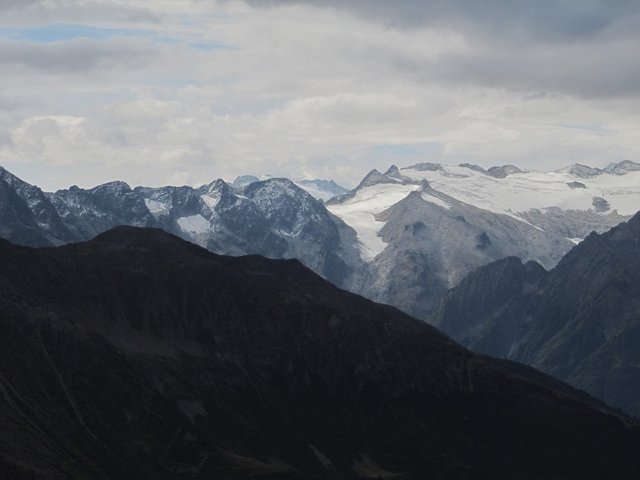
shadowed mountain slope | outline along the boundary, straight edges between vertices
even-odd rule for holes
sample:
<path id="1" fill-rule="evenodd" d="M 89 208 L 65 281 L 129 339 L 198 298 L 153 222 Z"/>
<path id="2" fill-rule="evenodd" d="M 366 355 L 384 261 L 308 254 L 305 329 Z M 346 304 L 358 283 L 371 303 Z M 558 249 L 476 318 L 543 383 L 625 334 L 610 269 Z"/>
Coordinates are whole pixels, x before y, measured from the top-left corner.
<path id="1" fill-rule="evenodd" d="M 481 268 L 472 273 L 446 295 L 433 323 L 455 339 L 473 350 L 526 363 L 561 379 L 635 415 L 640 415 L 640 214 L 636 214 L 632 219 L 601 235 L 593 233 L 564 257 L 556 267 L 548 273 L 532 261 L 524 265 L 517 258 L 507 258 Z"/>
<path id="2" fill-rule="evenodd" d="M 640 426 L 583 394 L 526 367 L 471 354 L 431 327 L 396 310 L 337 289 L 294 260 L 276 261 L 254 256 L 236 258 L 219 256 L 158 230 L 119 227 L 86 243 L 36 250 L 0 242 L 0 477 L 22 479 L 135 479 L 282 478 L 633 479 L 640 473 Z"/>

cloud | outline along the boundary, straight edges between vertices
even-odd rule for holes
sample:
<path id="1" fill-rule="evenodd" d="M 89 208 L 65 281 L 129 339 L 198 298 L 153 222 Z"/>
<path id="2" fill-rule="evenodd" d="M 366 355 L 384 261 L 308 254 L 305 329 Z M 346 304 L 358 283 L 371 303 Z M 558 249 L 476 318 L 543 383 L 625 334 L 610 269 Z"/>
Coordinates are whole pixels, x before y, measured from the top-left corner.
<path id="1" fill-rule="evenodd" d="M 4 0 L 0 5 L 0 12 L 6 11 L 17 10 L 25 9 L 33 5 L 40 3 L 41 0 Z"/>
<path id="2" fill-rule="evenodd" d="M 366 1 L 214 2 L 166 0 L 155 2 L 150 13 L 149 2 L 104 0 L 76 2 L 39 2 L 1 14 L 12 36 L 0 30 L 0 164 L 51 190 L 74 183 L 89 186 L 118 177 L 134 184 L 160 185 L 177 181 L 199 184 L 244 173 L 333 178 L 353 186 L 368 169 L 419 161 L 470 162 L 486 165 L 513 163 L 529 168 L 551 169 L 576 161 L 600 166 L 624 158 L 640 159 L 640 61 L 637 57 L 636 4 L 617 2 L 607 10 L 602 2 L 524 2 Z"/>
<path id="3" fill-rule="evenodd" d="M 0 41 L 0 64 L 5 68 L 13 66 L 19 66 L 43 72 L 75 74 L 82 71 L 99 70 L 104 71 L 115 68 L 137 69 L 141 68 L 151 62 L 157 53 L 148 42 L 130 39 L 118 39 L 107 42 L 85 39 L 76 39 L 67 41 L 48 43 L 44 44 L 12 41 Z"/>
<path id="4" fill-rule="evenodd" d="M 394 2 L 383 0 L 247 0 L 250 5 L 266 7 L 297 5 L 301 4 L 352 12 L 364 18 L 374 20 L 394 28 L 417 28 L 428 27 L 462 29 L 474 35 L 503 40 L 507 38 L 523 40 L 527 39 L 548 42 L 569 42 L 593 38 L 606 34 L 615 35 L 633 33 L 632 25 L 638 26 L 640 14 L 640 3 L 632 1 L 589 0 L 578 2 L 571 0 L 542 0 L 534 2 L 527 0 L 486 0 L 481 2 L 474 0 L 405 0 Z"/>
<path id="5" fill-rule="evenodd" d="M 0 13 L 3 14 L 2 22 L 3 26 L 12 25 L 23 25 L 27 26 L 37 24 L 60 22 L 67 23 L 75 22 L 79 23 L 88 22 L 101 25 L 113 23 L 127 24 L 134 23 L 147 23 L 152 24 L 158 22 L 158 18 L 148 6 L 148 2 L 144 2 L 137 0 L 126 2 L 115 0 L 3 0 L 0 4 Z"/>

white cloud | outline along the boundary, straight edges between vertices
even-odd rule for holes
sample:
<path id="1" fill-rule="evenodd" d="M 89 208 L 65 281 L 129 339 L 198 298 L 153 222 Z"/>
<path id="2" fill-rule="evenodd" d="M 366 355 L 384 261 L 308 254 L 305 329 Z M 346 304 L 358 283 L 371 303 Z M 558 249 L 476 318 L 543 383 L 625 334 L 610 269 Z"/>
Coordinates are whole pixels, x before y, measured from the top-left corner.
<path id="1" fill-rule="evenodd" d="M 549 47 L 539 39 L 528 45 L 499 43 L 467 26 L 472 19 L 447 22 L 445 17 L 426 25 L 414 21 L 409 28 L 391 28 L 374 15 L 356 16 L 337 7 L 326 9 L 303 4 L 257 10 L 241 2 L 160 1 L 148 2 L 42 1 L 0 12 L 4 24 L 46 27 L 51 22 L 83 24 L 80 37 L 46 41 L 30 38 L 1 40 L 0 163 L 11 170 L 29 172 L 26 179 L 51 189 L 74 183 L 88 186 L 118 177 L 133 184 L 204 183 L 220 176 L 231 179 L 241 173 L 329 177 L 353 185 L 371 168 L 418 161 L 471 162 L 483 164 L 514 163 L 529 168 L 553 168 L 576 161 L 601 165 L 624 158 L 640 158 L 638 61 L 634 56 L 636 41 L 628 35 L 595 42 L 591 33 L 584 42 L 578 33 Z M 51 164 L 65 169 L 65 176 L 51 176 Z M 98 27 L 113 30 L 91 32 Z"/>

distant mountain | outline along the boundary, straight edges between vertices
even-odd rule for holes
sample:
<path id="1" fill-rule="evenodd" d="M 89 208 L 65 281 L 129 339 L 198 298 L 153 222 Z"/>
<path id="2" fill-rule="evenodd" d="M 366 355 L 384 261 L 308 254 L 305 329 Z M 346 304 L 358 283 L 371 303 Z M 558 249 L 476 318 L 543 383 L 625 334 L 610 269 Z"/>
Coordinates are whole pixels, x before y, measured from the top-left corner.
<path id="1" fill-rule="evenodd" d="M 353 289 L 362 282 L 365 267 L 358 250 L 355 232 L 327 210 L 322 203 L 289 180 L 273 178 L 249 183 L 236 189 L 220 179 L 198 188 L 169 186 L 159 188 L 137 187 L 133 189 L 124 182 L 114 181 L 88 190 L 75 186 L 47 194 L 0 168 L 0 236 L 18 243 L 31 246 L 46 246 L 86 240 L 118 225 L 161 228 L 218 253 L 234 255 L 258 254 L 273 258 L 296 258 L 337 285 Z"/>
<path id="2" fill-rule="evenodd" d="M 442 294 L 456 285 L 470 270 L 510 255 L 538 262 L 550 269 L 577 243 L 593 231 L 602 232 L 628 218 L 640 204 L 640 172 L 630 171 L 624 176 L 604 174 L 598 180 L 588 181 L 580 177 L 582 188 L 569 185 L 576 177 L 570 173 L 525 172 L 513 166 L 493 167 L 488 170 L 469 164 L 454 167 L 431 163 L 421 163 L 405 168 L 391 167 L 384 173 L 372 169 L 353 191 L 327 201 L 328 209 L 356 230 L 363 257 L 369 263 L 369 279 L 357 292 L 375 300 L 394 305 L 415 316 L 426 318 L 438 304 Z"/>
<path id="3" fill-rule="evenodd" d="M 640 277 L 640 212 L 630 220 L 601 235 L 593 233 L 577 246 L 550 272 L 531 262 L 524 265 L 516 258 L 503 259 L 474 271 L 445 296 L 432 323 L 467 347 L 479 352 L 527 363 L 590 393 L 635 415 L 640 416 Z"/>
<path id="4" fill-rule="evenodd" d="M 296 184 L 318 199 L 325 201 L 335 196 L 347 193 L 349 190 L 339 185 L 332 180 L 315 179 L 313 180 L 300 180 L 296 182 Z"/>
<path id="5" fill-rule="evenodd" d="M 253 175 L 243 175 L 236 177 L 236 178 L 231 185 L 235 188 L 241 188 L 246 186 L 252 183 L 260 181 L 260 178 L 257 177 Z"/>
<path id="6" fill-rule="evenodd" d="M 158 226 L 217 253 L 234 255 L 257 254 L 272 258 L 296 258 L 337 285 L 350 289 L 361 275 L 364 267 L 357 250 L 355 233 L 339 219 L 328 212 L 324 205 L 288 179 L 272 178 L 264 181 L 252 182 L 240 188 L 233 188 L 220 179 L 196 189 L 188 187 L 136 188 L 134 192 L 142 198 L 153 215 Z"/>
<path id="7" fill-rule="evenodd" d="M 608 166 L 602 169 L 579 164 L 575 164 L 557 171 L 559 173 L 568 173 L 576 177 L 589 178 L 597 177 L 604 174 L 621 175 L 626 175 L 627 173 L 640 171 L 640 163 L 635 162 L 628 160 L 622 160 L 624 161 L 609 164 Z"/>
<path id="8" fill-rule="evenodd" d="M 84 243 L 37 250 L 0 241 L 0 477 L 10 479 L 134 480 L 192 479 L 427 478 L 636 479 L 640 473 L 640 425 L 585 395 L 527 367 L 472 354 L 427 325 L 391 308 L 339 290 L 293 260 L 277 261 L 254 256 L 236 258 L 219 256 L 159 230 L 119 227 Z M 270 194 L 259 185 L 249 192 L 258 206 Z"/>
<path id="9" fill-rule="evenodd" d="M 48 194 L 3 170 L 0 177 L 0 236 L 27 245 L 58 245 L 90 238 L 117 225 L 159 227 L 217 253 L 234 255 L 259 254 L 272 258 L 296 258 L 338 286 L 399 308 L 425 319 L 438 304 L 443 293 L 455 285 L 473 269 L 509 255 L 538 262 L 549 270 L 577 243 L 594 231 L 602 232 L 629 218 L 640 203 L 640 171 L 633 162 L 624 161 L 585 177 L 583 168 L 546 173 L 523 171 L 511 165 L 486 169 L 468 163 L 456 167 L 424 162 L 405 168 L 391 167 L 384 172 L 372 169 L 355 189 L 346 192 L 332 181 L 314 180 L 296 182 L 276 178 L 240 177 L 231 185 L 219 179 L 196 188 L 186 186 L 132 187 L 123 182 L 113 182 L 90 189 L 74 187 Z"/>
<path id="10" fill-rule="evenodd" d="M 496 178 L 505 178 L 509 175 L 520 173 L 525 173 L 524 171 L 513 165 L 505 165 L 501 166 L 496 166 L 489 168 L 486 172 L 486 174 Z"/>
<path id="11" fill-rule="evenodd" d="M 73 241 L 74 237 L 64 224 L 54 206 L 44 192 L 39 188 L 23 181 L 0 166 L 0 237 L 25 245 L 34 246 L 40 246 L 57 245 Z"/>
<path id="12" fill-rule="evenodd" d="M 332 180 L 315 179 L 311 180 L 306 179 L 304 180 L 299 180 L 294 182 L 297 186 L 304 190 L 316 199 L 325 201 L 335 196 L 344 194 L 349 190 L 339 185 Z M 231 185 L 235 188 L 242 188 L 247 186 L 252 183 L 267 180 L 274 177 L 268 176 L 258 177 L 254 175 L 241 175 L 236 178 Z"/>

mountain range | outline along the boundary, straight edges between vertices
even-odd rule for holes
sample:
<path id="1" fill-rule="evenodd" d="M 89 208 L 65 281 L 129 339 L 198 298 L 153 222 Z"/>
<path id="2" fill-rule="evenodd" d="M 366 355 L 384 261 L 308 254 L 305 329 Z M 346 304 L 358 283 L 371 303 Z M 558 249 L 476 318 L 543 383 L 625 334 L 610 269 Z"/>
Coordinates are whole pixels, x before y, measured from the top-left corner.
<path id="1" fill-rule="evenodd" d="M 155 228 L 118 227 L 83 243 L 36 249 L 0 241 L 0 464 L 0 477 L 19 480 L 72 479 L 302 479 L 391 478 L 408 479 L 636 479 L 640 473 L 640 425 L 587 395 L 523 365 L 470 353 L 427 324 L 392 308 L 340 290 L 294 260 L 270 260 L 260 256 L 222 257 Z"/>
<path id="2" fill-rule="evenodd" d="M 549 270 L 577 243 L 594 231 L 603 232 L 629 218 L 640 203 L 640 164 L 624 160 L 601 170 L 579 164 L 549 173 L 523 171 L 511 165 L 486 169 L 469 163 L 458 166 L 423 163 L 403 168 L 393 166 L 383 173 L 373 169 L 355 189 L 346 192 L 334 182 L 319 180 L 294 182 L 287 179 L 243 175 L 230 184 L 220 179 L 201 186 L 134 187 L 118 181 L 87 189 L 76 187 L 47 193 L 0 168 L 0 237 L 25 245 L 37 246 L 56 245 L 86 240 L 117 225 L 161 228 L 217 253 L 234 255 L 259 254 L 272 258 L 296 258 L 339 287 L 397 307 L 419 318 L 429 318 L 445 292 L 476 268 L 509 256 L 536 261 Z"/>
<path id="3" fill-rule="evenodd" d="M 125 182 L 115 181 L 87 190 L 75 186 L 52 193 L 46 193 L 0 168 L 0 237 L 29 246 L 47 246 L 87 240 L 117 225 L 161 228 L 218 253 L 233 255 L 258 254 L 272 258 L 298 258 L 315 271 L 336 284 L 347 288 L 352 287 L 363 274 L 364 264 L 360 259 L 355 232 L 327 210 L 324 205 L 290 180 L 273 178 L 262 181 L 249 181 L 235 188 L 222 180 L 216 180 L 199 188 L 170 186 L 158 188 L 138 187 L 133 189 Z"/>
<path id="4" fill-rule="evenodd" d="M 603 234 L 593 233 L 566 255 L 554 269 L 547 271 L 535 262 L 522 263 L 519 258 L 509 257 L 480 268 L 468 275 L 458 286 L 447 293 L 431 322 L 460 343 L 475 351 L 526 363 L 578 387 L 607 402 L 640 417 L 640 212 L 630 220 Z"/>

